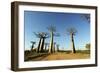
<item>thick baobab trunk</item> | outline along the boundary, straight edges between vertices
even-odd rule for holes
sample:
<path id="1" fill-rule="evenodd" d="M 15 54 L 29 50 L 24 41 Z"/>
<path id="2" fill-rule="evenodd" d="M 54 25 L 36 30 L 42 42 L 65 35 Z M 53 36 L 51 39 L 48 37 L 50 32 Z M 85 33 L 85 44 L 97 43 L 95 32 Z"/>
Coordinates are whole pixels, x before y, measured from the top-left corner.
<path id="1" fill-rule="evenodd" d="M 39 53 L 41 42 L 41 38 L 40 38 L 37 50 L 37 53 Z"/>
<path id="2" fill-rule="evenodd" d="M 72 53 L 76 53 L 75 48 L 74 41 L 73 34 L 71 34 L 71 45 Z"/>
<path id="3" fill-rule="evenodd" d="M 41 43 L 40 48 L 40 52 L 44 52 L 43 48 L 44 48 L 45 37 L 44 39 L 43 37 Z"/>
<path id="4" fill-rule="evenodd" d="M 51 35 L 50 43 L 49 52 L 49 53 L 53 53 L 53 32 L 51 32 L 50 36 Z"/>

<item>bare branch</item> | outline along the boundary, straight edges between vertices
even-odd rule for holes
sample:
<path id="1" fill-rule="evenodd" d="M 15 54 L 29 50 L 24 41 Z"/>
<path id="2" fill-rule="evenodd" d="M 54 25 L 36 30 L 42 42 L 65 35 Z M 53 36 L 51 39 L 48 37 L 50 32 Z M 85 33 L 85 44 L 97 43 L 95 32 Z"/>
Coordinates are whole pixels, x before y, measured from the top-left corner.
<path id="1" fill-rule="evenodd" d="M 56 27 L 52 25 L 48 26 L 50 27 L 47 27 L 48 30 L 52 32 L 56 32 Z"/>
<path id="2" fill-rule="evenodd" d="M 37 42 L 31 41 L 32 44 L 35 44 Z"/>
<path id="3" fill-rule="evenodd" d="M 34 35 L 35 33 L 36 37 L 41 38 L 48 38 L 49 36 L 49 34 L 45 32 L 37 32 L 39 33 L 34 32 Z"/>
<path id="4" fill-rule="evenodd" d="M 69 34 L 71 34 L 75 35 L 77 32 L 77 30 L 73 27 L 69 28 L 67 28 L 67 34 L 71 35 Z"/>
<path id="5" fill-rule="evenodd" d="M 84 14 L 80 16 L 84 19 L 86 19 L 90 24 L 90 15 L 88 14 Z"/>

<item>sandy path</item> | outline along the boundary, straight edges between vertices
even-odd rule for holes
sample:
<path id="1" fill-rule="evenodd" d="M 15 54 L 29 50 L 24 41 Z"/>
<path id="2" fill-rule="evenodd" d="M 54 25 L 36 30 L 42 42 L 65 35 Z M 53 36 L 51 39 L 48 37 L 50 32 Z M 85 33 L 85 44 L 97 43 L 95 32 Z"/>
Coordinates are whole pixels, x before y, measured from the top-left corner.
<path id="1" fill-rule="evenodd" d="M 41 61 L 48 60 L 61 60 L 74 59 L 86 59 L 90 57 L 90 55 L 88 54 L 77 53 L 75 54 L 69 53 L 71 54 L 63 53 L 53 53 L 55 54 L 51 54 L 40 57 L 35 58 L 30 61 L 38 61 L 43 60 Z"/>
<path id="2" fill-rule="evenodd" d="M 43 60 L 58 60 L 71 59 L 84 59 L 89 58 L 89 54 L 82 54 L 78 53 L 76 54 L 72 54 L 60 53 L 54 53 L 56 54 L 52 54 L 42 59 Z"/>

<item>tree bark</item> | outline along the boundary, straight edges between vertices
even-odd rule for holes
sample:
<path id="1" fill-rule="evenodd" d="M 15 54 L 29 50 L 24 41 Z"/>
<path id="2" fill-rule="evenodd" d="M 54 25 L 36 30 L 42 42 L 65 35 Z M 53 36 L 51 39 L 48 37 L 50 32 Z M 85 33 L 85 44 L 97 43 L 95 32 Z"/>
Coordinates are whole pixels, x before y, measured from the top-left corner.
<path id="1" fill-rule="evenodd" d="M 40 49 L 40 52 L 44 52 L 43 47 L 44 49 L 44 46 L 45 38 L 42 38 Z"/>
<path id="2" fill-rule="evenodd" d="M 55 44 L 53 44 L 53 52 L 55 52 Z"/>
<path id="3" fill-rule="evenodd" d="M 74 41 L 73 34 L 71 34 L 71 45 L 72 53 L 76 53 L 75 48 Z"/>
<path id="4" fill-rule="evenodd" d="M 53 32 L 51 32 L 51 36 L 50 43 L 49 53 L 53 53 Z"/>
<path id="5" fill-rule="evenodd" d="M 40 38 L 37 50 L 37 53 L 39 53 L 41 41 L 41 38 Z"/>

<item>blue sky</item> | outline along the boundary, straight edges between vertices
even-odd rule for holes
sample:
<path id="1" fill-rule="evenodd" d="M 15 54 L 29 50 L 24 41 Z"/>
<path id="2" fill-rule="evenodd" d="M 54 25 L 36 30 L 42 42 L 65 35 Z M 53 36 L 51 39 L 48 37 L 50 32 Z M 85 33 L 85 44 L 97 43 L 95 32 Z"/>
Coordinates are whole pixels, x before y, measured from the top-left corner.
<path id="1" fill-rule="evenodd" d="M 34 34 L 34 32 L 46 32 L 50 33 L 49 32 L 47 28 L 48 26 L 53 25 L 56 27 L 56 33 L 58 33 L 61 35 L 58 37 L 54 37 L 54 42 L 55 42 L 60 45 L 60 48 L 66 50 L 70 47 L 70 36 L 66 33 L 66 29 L 70 27 L 73 27 L 77 29 L 77 32 L 75 36 L 74 37 L 75 46 L 77 49 L 81 49 L 85 47 L 85 44 L 90 43 L 90 23 L 86 20 L 84 16 L 82 17 L 83 14 L 75 13 L 65 13 L 51 12 L 47 12 L 31 11 L 24 11 L 24 16 L 25 28 L 24 32 L 25 30 L 25 38 L 24 36 L 25 40 L 24 39 L 25 43 L 25 50 L 30 50 L 31 45 L 30 41 L 34 41 L 36 42 L 35 47 L 37 47 L 39 39 L 40 38 L 37 38 Z M 45 42 L 49 43 L 50 38 L 47 38 Z M 88 15 L 90 14 L 85 14 Z"/>

